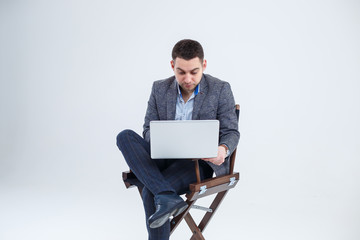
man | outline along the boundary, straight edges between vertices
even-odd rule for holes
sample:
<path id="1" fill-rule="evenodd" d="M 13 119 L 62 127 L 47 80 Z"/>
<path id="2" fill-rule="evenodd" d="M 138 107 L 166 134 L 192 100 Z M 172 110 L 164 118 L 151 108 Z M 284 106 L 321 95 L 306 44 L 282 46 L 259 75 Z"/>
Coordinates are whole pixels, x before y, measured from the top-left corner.
<path id="1" fill-rule="evenodd" d="M 154 82 L 147 109 L 143 129 L 143 138 L 131 130 L 123 130 L 117 137 L 117 144 L 130 168 L 144 186 L 142 196 L 147 222 L 147 226 L 150 240 L 160 240 L 169 239 L 170 227 L 169 218 L 178 215 L 186 209 L 187 204 L 179 195 L 183 194 L 188 191 L 189 184 L 197 181 L 193 162 L 188 160 L 182 160 L 150 159 L 150 134 L 149 123 L 153 120 L 191 120 L 219 119 L 220 125 L 218 155 L 214 158 L 208 158 L 200 160 L 200 173 L 202 179 L 211 177 L 214 171 L 218 177 L 229 172 L 229 161 L 228 157 L 237 146 L 239 139 L 238 125 L 235 110 L 235 104 L 232 92 L 228 83 L 203 73 L 207 66 L 202 47 L 197 41 L 186 39 L 179 42 L 173 47 L 171 65 L 175 76 Z M 189 135 L 189 144 L 202 144 L 192 142 Z"/>

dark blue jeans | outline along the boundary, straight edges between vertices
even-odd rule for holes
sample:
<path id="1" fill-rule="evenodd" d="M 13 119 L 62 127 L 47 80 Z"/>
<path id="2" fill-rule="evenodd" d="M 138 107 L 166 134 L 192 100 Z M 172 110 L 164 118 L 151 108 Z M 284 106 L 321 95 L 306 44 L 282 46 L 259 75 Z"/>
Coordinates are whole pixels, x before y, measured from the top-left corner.
<path id="1" fill-rule="evenodd" d="M 124 130 L 117 135 L 117 145 L 124 157 L 129 167 L 144 186 L 142 193 L 143 204 L 145 209 L 146 223 L 149 235 L 149 240 L 165 240 L 169 239 L 170 229 L 170 223 L 165 223 L 162 227 L 151 229 L 148 225 L 147 219 L 155 212 L 154 195 L 167 191 L 175 192 L 179 195 L 186 193 L 188 191 L 189 184 L 196 182 L 196 175 L 193 161 L 187 160 L 151 159 L 150 154 L 150 144 L 132 130 Z M 202 179 L 208 178 L 212 176 L 213 172 L 210 166 L 205 162 L 200 159 L 200 174 Z"/>

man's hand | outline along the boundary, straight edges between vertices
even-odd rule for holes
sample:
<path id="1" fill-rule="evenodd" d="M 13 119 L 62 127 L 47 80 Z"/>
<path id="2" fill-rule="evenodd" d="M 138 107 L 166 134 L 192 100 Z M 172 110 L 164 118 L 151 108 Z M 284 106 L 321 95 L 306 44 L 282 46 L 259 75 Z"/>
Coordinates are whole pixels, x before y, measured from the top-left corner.
<path id="1" fill-rule="evenodd" d="M 224 146 L 219 146 L 218 149 L 218 153 L 217 157 L 213 158 L 203 158 L 202 160 L 211 162 L 212 163 L 216 165 L 221 165 L 225 160 L 226 154 L 226 150 Z"/>

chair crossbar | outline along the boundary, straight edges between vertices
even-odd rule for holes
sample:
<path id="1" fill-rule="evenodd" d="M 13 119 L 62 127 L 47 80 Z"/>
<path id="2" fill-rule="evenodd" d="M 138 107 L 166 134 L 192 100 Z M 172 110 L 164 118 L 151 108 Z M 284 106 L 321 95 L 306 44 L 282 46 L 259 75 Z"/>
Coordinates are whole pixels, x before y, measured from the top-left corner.
<path id="1" fill-rule="evenodd" d="M 214 211 L 210 208 L 208 208 L 196 205 L 193 205 L 192 208 L 195 209 L 196 209 L 208 212 L 212 212 Z"/>

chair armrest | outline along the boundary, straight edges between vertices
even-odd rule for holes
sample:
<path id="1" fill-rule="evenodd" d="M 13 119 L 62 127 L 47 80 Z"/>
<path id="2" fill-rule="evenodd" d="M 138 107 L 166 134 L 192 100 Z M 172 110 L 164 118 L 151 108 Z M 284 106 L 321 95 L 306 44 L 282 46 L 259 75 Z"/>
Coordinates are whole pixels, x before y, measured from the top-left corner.
<path id="1" fill-rule="evenodd" d="M 210 195 L 216 193 L 228 190 L 229 189 L 234 188 L 239 180 L 240 175 L 237 171 L 236 173 L 204 180 L 199 183 L 194 183 L 189 185 L 190 193 L 186 194 L 187 199 L 190 201 Z"/>

